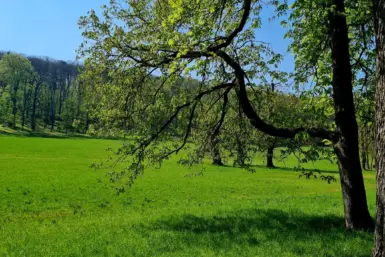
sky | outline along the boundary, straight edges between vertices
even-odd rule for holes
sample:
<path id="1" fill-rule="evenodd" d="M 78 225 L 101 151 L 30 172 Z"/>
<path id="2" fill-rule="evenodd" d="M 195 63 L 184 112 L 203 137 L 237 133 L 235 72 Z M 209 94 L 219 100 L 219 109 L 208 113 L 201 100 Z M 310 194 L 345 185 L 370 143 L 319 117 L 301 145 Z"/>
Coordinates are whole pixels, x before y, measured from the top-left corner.
<path id="1" fill-rule="evenodd" d="M 0 50 L 12 51 L 29 55 L 41 56 L 45 56 L 67 61 L 75 60 L 76 54 L 76 50 L 82 41 L 81 32 L 78 27 L 77 22 L 79 17 L 86 14 L 91 9 L 97 9 L 103 4 L 107 3 L 109 0 L 0 0 Z"/>
<path id="2" fill-rule="evenodd" d="M 81 32 L 78 27 L 77 22 L 80 16 L 85 15 L 91 9 L 100 10 L 100 6 L 104 4 L 108 4 L 109 0 L 0 0 L 0 50 L 5 51 L 11 51 L 34 56 L 45 56 L 66 61 L 73 61 L 76 57 L 76 50 L 82 41 Z M 271 22 L 267 22 L 267 18 L 273 14 L 272 10 L 263 11 L 264 27 L 256 32 L 256 40 L 259 40 L 271 43 L 274 50 L 285 55 L 289 41 L 282 40 L 285 30 L 280 26 L 278 21 Z M 286 57 L 280 68 L 287 71 L 291 71 L 293 67 L 293 59 L 290 54 L 286 54 Z"/>

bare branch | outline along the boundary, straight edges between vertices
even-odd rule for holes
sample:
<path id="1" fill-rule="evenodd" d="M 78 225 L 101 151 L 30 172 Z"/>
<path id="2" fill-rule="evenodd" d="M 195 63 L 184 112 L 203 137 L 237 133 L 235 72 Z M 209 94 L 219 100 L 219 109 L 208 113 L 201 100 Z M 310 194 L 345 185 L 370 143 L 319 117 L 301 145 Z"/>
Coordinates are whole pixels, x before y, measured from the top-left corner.
<path id="1" fill-rule="evenodd" d="M 221 115 L 220 120 L 219 120 L 215 129 L 213 133 L 213 137 L 217 137 L 219 134 L 221 128 L 223 124 L 225 116 L 226 116 L 228 103 L 228 93 L 230 92 L 231 88 L 228 88 L 225 92 L 223 98 L 223 103 Z"/>
<path id="2" fill-rule="evenodd" d="M 175 149 L 162 156 L 161 158 L 164 159 L 175 153 L 178 154 L 179 151 L 186 145 L 188 137 L 190 136 L 192 125 L 193 120 L 195 113 L 196 108 L 198 103 L 198 101 L 197 100 L 194 104 L 192 109 L 190 113 L 189 121 L 186 132 L 184 136 L 183 141 L 181 145 Z"/>
<path id="3" fill-rule="evenodd" d="M 171 123 L 177 116 L 180 111 L 194 103 L 194 104 L 198 101 L 204 96 L 212 93 L 218 90 L 230 88 L 234 87 L 234 83 L 224 83 L 211 88 L 207 90 L 200 93 L 196 96 L 190 101 L 185 103 L 185 104 L 177 106 L 175 111 L 171 117 L 167 120 L 159 130 L 147 139 L 142 142 L 136 148 L 132 149 L 134 150 L 130 153 L 133 154 L 138 150 L 144 147 L 144 148 L 151 144 L 151 142 L 157 138 Z"/>

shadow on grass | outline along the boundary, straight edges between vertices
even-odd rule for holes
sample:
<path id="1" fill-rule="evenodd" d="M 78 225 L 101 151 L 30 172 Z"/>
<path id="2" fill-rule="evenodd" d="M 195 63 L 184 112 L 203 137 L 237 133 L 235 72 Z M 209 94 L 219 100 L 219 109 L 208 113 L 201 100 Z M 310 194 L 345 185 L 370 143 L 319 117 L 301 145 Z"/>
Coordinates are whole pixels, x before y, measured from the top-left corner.
<path id="1" fill-rule="evenodd" d="M 103 137 L 91 136 L 82 134 L 70 133 L 66 134 L 62 133 L 51 133 L 38 131 L 34 132 L 29 131 L 25 130 L 17 130 L 14 132 L 10 132 L 2 130 L 0 130 L 0 135 L 19 137 L 38 138 L 44 138 L 65 139 L 98 139 L 119 140 L 124 140 L 124 138 L 122 137 Z"/>
<path id="2" fill-rule="evenodd" d="M 302 171 L 297 171 L 293 168 L 287 167 L 276 166 L 273 168 L 269 168 L 264 165 L 255 164 L 250 166 L 251 168 L 255 169 L 256 172 L 261 169 L 262 170 L 271 170 L 272 172 L 281 171 L 297 172 L 299 175 L 301 172 Z M 326 169 L 320 170 L 322 169 L 306 169 L 303 171 L 307 172 L 311 172 L 310 171 L 315 173 L 315 175 L 319 175 L 319 173 L 317 172 L 324 173 L 331 173 L 338 174 L 340 173 L 336 170 Z M 222 165 L 224 166 L 219 166 L 217 167 L 232 168 L 238 168 L 240 167 L 235 167 L 231 165 Z"/>
<path id="3" fill-rule="evenodd" d="M 295 171 L 299 173 L 302 171 L 296 171 L 294 168 L 277 166 L 274 168 L 268 168 L 264 165 L 253 165 L 252 167 L 256 168 L 260 168 L 269 169 L 273 171 L 279 169 L 277 170 L 288 171 Z M 336 170 L 328 169 L 304 169 L 305 172 L 309 172 L 310 171 L 315 172 L 316 175 L 318 172 L 323 173 L 333 173 L 338 174 L 340 173 Z M 337 167 L 336 168 L 337 170 Z"/>
<path id="4" fill-rule="evenodd" d="M 263 210 L 246 209 L 231 213 L 223 213 L 219 215 L 202 217 L 193 215 L 172 216 L 157 221 L 150 225 L 149 229 L 154 230 L 170 231 L 169 236 L 175 237 L 175 242 L 185 242 L 191 247 L 209 246 L 215 249 L 235 249 L 253 247 L 268 252 L 270 248 L 279 246 L 281 252 L 285 257 L 288 253 L 300 256 L 370 256 L 370 250 L 374 236 L 368 232 L 354 232 L 344 230 L 344 218 L 332 215 L 318 216 L 308 215 L 299 211 L 287 212 L 275 209 Z"/>

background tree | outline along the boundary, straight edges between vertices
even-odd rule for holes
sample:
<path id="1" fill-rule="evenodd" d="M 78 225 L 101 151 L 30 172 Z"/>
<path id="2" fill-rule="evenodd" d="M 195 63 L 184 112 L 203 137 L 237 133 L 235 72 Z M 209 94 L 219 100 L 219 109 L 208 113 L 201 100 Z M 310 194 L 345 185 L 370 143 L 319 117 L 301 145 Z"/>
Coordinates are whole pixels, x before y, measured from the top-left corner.
<path id="1" fill-rule="evenodd" d="M 0 96 L 2 103 L 0 114 L 0 119 L 4 125 L 8 125 L 14 128 L 19 124 L 23 128 L 28 124 L 32 131 L 37 130 L 37 125 L 41 122 L 44 127 L 50 126 L 52 131 L 58 121 L 60 125 L 58 130 L 64 131 L 63 121 L 64 103 L 71 97 L 75 102 L 75 113 L 71 116 L 78 125 L 84 123 L 81 121 L 87 117 L 83 114 L 85 102 L 83 100 L 83 90 L 77 80 L 79 66 L 76 64 L 53 60 L 48 58 L 32 57 L 25 57 L 21 55 L 13 53 L 2 54 L 0 62 L 0 86 Z M 66 118 L 69 117 L 67 111 Z"/>
<path id="2" fill-rule="evenodd" d="M 3 56 L 0 62 L 0 74 L 1 80 L 5 82 L 9 87 L 9 92 L 10 100 L 12 103 L 12 121 L 10 121 L 11 126 L 14 127 L 16 126 L 16 121 L 17 113 L 20 109 L 17 104 L 19 95 L 18 92 L 20 86 L 24 86 L 23 94 L 24 92 L 24 104 L 28 89 L 27 91 L 28 76 L 32 73 L 32 68 L 31 64 L 28 59 L 17 54 L 10 53 Z M 22 111 L 24 117 L 25 112 Z"/>

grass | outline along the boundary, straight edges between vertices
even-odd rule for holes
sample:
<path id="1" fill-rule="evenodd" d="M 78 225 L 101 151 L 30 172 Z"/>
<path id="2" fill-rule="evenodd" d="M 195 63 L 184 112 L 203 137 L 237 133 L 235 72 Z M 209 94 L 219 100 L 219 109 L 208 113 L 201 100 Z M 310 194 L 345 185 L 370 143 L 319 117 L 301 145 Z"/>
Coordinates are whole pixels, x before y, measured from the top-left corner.
<path id="1" fill-rule="evenodd" d="M 288 168 L 270 170 L 257 165 L 256 174 L 232 167 L 217 167 L 207 164 L 202 176 L 186 176 L 186 174 L 200 171 L 198 167 L 191 170 L 176 164 L 175 159 L 168 160 L 160 169 L 148 170 L 143 177 L 139 178 L 132 189 L 124 194 L 117 196 L 111 184 L 98 182 L 99 177 L 105 180 L 105 171 L 93 171 L 89 167 L 92 162 L 101 160 L 107 155 L 105 148 L 119 146 L 119 141 L 111 140 L 26 137 L 3 135 L 0 140 L 0 256 L 270 256 L 336 256 L 357 257 L 370 256 L 374 236 L 364 232 L 346 232 L 343 227 L 343 209 L 339 182 L 328 184 L 324 181 L 299 179 L 298 173 Z M 375 206 L 375 172 L 364 172 L 370 211 L 374 216 Z M 329 171 L 335 176 L 336 166 L 325 162 L 318 162 L 315 168 Z M 285 163 L 289 168 L 295 165 L 295 159 L 290 159 Z M 263 165 L 261 159 L 257 157 L 256 164 Z"/>

